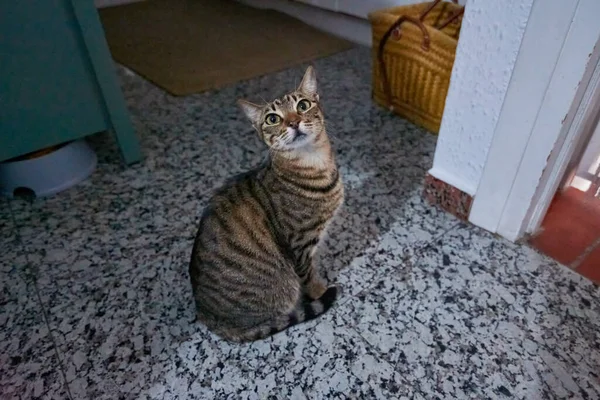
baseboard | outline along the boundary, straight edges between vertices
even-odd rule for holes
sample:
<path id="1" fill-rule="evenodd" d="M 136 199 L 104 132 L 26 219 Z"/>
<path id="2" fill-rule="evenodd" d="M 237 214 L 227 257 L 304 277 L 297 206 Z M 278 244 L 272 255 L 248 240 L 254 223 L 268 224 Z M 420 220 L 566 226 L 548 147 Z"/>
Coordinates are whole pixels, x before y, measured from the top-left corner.
<path id="1" fill-rule="evenodd" d="M 146 1 L 144 0 L 94 0 L 94 5 L 95 3 L 96 8 L 101 8 L 114 6 L 143 1 Z"/>
<path id="2" fill-rule="evenodd" d="M 424 198 L 431 204 L 438 206 L 449 213 L 466 222 L 468 219 L 473 201 L 473 197 L 467 193 L 457 188 L 446 182 L 439 179 L 428 173 L 425 179 L 423 194 Z"/>
<path id="3" fill-rule="evenodd" d="M 373 11 L 392 7 L 405 6 L 424 1 L 422 0 L 293 0 L 329 10 L 346 14 L 364 19 L 367 19 L 369 13 Z M 462 0 L 461 3 L 465 2 Z"/>
<path id="4" fill-rule="evenodd" d="M 432 176 L 447 183 L 472 196 L 477 192 L 477 187 L 470 182 L 466 181 L 460 177 L 454 174 L 445 169 L 437 167 L 434 162 L 434 166 L 427 172 Z"/>
<path id="5" fill-rule="evenodd" d="M 368 20 L 338 12 L 332 11 L 322 8 L 291 0 L 237 0 L 243 3 L 258 8 L 273 9 L 282 12 L 300 20 L 316 28 L 334 35 L 364 46 L 371 47 L 371 28 Z"/>

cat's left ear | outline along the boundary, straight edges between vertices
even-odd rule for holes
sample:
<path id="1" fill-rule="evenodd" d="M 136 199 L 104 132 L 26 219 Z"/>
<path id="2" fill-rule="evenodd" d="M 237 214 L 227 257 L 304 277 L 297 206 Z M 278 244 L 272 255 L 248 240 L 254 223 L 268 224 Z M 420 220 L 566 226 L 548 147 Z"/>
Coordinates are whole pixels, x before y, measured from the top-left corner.
<path id="1" fill-rule="evenodd" d="M 237 101 L 237 103 L 244 113 L 252 123 L 254 126 L 258 125 L 262 112 L 262 106 L 257 105 L 253 103 L 241 99 Z"/>
<path id="2" fill-rule="evenodd" d="M 301 83 L 297 90 L 302 93 L 313 95 L 317 95 L 317 83 L 315 69 L 311 66 L 309 66 L 306 71 L 303 78 Z"/>

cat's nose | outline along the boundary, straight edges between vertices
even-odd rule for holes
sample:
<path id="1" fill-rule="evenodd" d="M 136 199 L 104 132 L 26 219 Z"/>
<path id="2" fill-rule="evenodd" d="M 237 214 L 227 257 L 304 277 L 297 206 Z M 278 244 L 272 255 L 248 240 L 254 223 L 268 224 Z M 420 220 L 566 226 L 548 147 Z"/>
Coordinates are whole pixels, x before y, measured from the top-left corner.
<path id="1" fill-rule="evenodd" d="M 299 125 L 299 124 L 301 120 L 300 116 L 296 114 L 292 114 L 287 117 L 287 124 L 290 128 L 297 129 L 298 129 Z"/>

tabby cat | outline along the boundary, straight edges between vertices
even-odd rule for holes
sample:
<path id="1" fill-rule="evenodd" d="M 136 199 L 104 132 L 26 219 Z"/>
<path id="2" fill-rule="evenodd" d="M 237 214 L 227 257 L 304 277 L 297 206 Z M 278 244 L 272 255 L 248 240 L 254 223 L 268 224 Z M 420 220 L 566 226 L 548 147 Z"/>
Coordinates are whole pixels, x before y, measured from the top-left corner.
<path id="1" fill-rule="evenodd" d="M 326 131 L 313 68 L 309 66 L 298 89 L 264 106 L 241 100 L 238 103 L 269 149 L 269 156 L 264 164 L 258 168 L 238 176 L 217 191 L 202 215 L 192 254 L 189 270 L 197 311 L 197 318 L 216 334 L 228 340 L 239 342 L 258 340 L 272 335 L 298 323 L 312 319 L 327 311 L 335 302 L 338 292 L 335 286 L 327 287 L 315 268 L 313 256 L 327 226 L 343 202 L 344 190 Z"/>

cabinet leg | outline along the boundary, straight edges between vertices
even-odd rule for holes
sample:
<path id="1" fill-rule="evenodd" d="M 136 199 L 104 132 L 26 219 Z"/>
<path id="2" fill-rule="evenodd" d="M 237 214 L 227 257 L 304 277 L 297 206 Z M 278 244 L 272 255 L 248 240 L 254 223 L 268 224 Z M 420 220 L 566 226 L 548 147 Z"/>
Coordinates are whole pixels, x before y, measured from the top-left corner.
<path id="1" fill-rule="evenodd" d="M 104 100 L 107 117 L 107 121 L 111 127 L 120 147 L 123 158 L 126 164 L 131 164 L 141 160 L 140 146 L 129 117 L 126 105 L 114 71 L 115 67 L 105 38 L 104 32 L 96 9 L 92 0 L 83 1 L 71 0 L 71 4 L 87 51 L 101 92 Z"/>
<path id="2" fill-rule="evenodd" d="M 129 165 L 141 161 L 142 157 L 140 148 L 138 140 L 132 127 L 130 126 L 126 128 L 124 127 L 114 128 L 113 133 L 115 136 L 119 145 L 124 162 Z"/>

